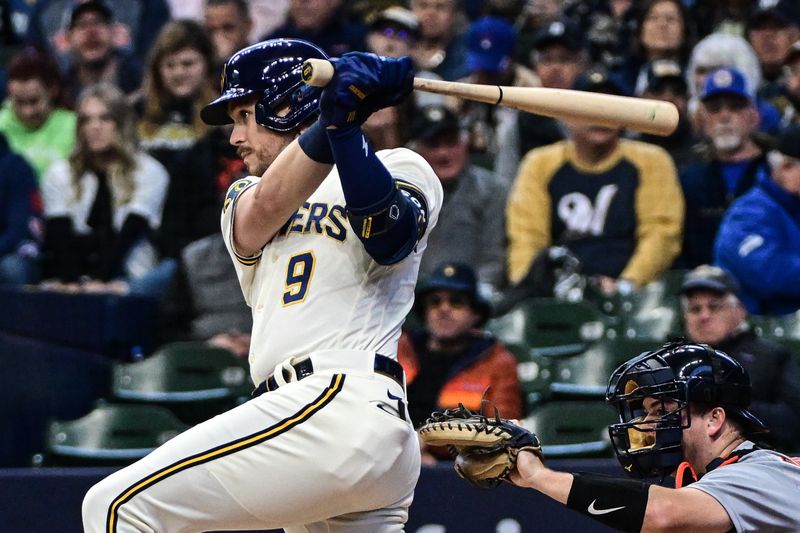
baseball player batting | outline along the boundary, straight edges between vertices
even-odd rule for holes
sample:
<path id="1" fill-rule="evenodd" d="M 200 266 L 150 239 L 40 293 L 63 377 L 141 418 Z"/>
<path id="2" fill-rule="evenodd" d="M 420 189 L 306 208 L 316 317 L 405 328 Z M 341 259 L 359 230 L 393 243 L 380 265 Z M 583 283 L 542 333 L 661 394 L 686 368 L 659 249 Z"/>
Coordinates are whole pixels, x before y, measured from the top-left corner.
<path id="1" fill-rule="evenodd" d="M 301 67 L 306 58 L 327 58 L 319 48 L 303 40 L 275 39 L 248 47 L 231 56 L 223 71 L 221 96 L 202 109 L 201 118 L 210 125 L 234 124 L 230 139 L 252 175 L 233 184 L 226 195 L 221 220 L 223 235 L 254 318 L 250 360 L 252 380 L 258 385 L 253 399 L 170 440 L 142 460 L 106 478 L 90 490 L 83 503 L 84 528 L 90 532 L 154 531 L 158 532 L 285 528 L 289 532 L 402 532 L 420 468 L 419 442 L 406 413 L 404 375 L 395 355 L 401 324 L 412 305 L 420 258 L 443 201 L 440 182 L 423 158 L 406 148 L 373 152 L 359 126 L 373 111 L 400 102 L 412 89 L 412 70 L 409 58 L 389 59 L 362 53 L 347 54 L 337 61 L 335 77 L 325 89 L 307 86 L 301 81 Z"/>

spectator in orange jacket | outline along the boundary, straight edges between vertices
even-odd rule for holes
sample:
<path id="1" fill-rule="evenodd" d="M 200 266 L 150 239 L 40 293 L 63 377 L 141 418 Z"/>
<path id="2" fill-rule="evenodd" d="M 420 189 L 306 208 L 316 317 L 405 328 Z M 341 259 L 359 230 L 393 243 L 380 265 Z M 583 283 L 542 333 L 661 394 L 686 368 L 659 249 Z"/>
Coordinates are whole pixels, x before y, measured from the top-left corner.
<path id="1" fill-rule="evenodd" d="M 413 422 L 417 425 L 423 423 L 433 410 L 457 407 L 459 403 L 472 410 L 480 410 L 483 396 L 494 404 L 503 418 L 518 418 L 522 416 L 521 394 L 516 367 L 516 360 L 506 347 L 481 328 L 489 315 L 489 305 L 478 293 L 475 273 L 471 267 L 457 263 L 444 263 L 434 270 L 428 279 L 417 292 L 414 310 L 423 321 L 423 328 L 417 331 L 405 332 L 399 342 L 398 357 L 406 372 L 409 411 Z M 435 460 L 423 448 L 423 460 Z M 486 414 L 494 414 L 490 406 Z"/>

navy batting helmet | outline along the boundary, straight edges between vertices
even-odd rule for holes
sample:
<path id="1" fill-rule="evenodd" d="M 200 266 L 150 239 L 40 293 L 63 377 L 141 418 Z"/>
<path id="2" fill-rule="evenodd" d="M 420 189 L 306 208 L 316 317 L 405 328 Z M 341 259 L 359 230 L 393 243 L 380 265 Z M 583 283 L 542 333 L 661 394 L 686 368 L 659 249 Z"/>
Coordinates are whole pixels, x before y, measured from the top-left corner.
<path id="1" fill-rule="evenodd" d="M 667 344 L 655 351 L 643 353 L 620 366 L 611 376 L 605 399 L 617 408 L 620 422 L 609 426 L 609 433 L 619 461 L 628 473 L 637 477 L 646 477 L 671 474 L 683 460 L 681 443 L 683 431 L 691 425 L 691 402 L 723 407 L 729 417 L 739 423 L 746 435 L 768 431 L 763 423 L 747 409 L 751 400 L 751 386 L 748 374 L 735 359 L 706 345 L 679 342 Z M 647 416 L 643 405 L 645 397 L 659 401 L 659 414 Z"/>
<path id="2" fill-rule="evenodd" d="M 316 114 L 322 89 L 304 84 L 301 75 L 303 62 L 310 58 L 328 59 L 321 49 L 306 41 L 295 39 L 273 39 L 244 48 L 232 56 L 224 66 L 221 82 L 221 96 L 201 109 L 201 120 L 210 125 L 220 125 L 233 123 L 227 112 L 229 102 L 250 95 L 258 95 L 255 118 L 258 123 L 271 130 L 282 132 L 290 131 L 300 126 Z M 279 115 L 278 111 L 288 106 L 288 111 Z"/>

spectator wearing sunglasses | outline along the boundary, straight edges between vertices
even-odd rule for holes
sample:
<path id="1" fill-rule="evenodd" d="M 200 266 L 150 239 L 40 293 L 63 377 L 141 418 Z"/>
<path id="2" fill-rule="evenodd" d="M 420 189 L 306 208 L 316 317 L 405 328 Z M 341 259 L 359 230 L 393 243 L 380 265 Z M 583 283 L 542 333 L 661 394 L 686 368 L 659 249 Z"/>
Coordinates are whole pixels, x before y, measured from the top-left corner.
<path id="1" fill-rule="evenodd" d="M 459 403 L 472 410 L 481 410 L 483 398 L 491 401 L 503 418 L 520 418 L 522 414 L 521 393 L 516 367 L 516 360 L 506 347 L 482 329 L 489 315 L 490 309 L 488 302 L 479 294 L 475 274 L 471 267 L 461 263 L 447 262 L 437 267 L 417 291 L 413 312 L 422 322 L 421 329 L 403 333 L 399 342 L 398 357 L 406 372 L 410 416 L 415 425 L 421 425 L 433 410 L 457 407 Z M 432 461 L 436 458 L 423 448 L 423 461 Z M 490 405 L 485 413 L 494 414 Z"/>
<path id="2" fill-rule="evenodd" d="M 366 40 L 368 50 L 382 56 L 391 57 L 402 57 L 410 54 L 412 46 L 419 34 L 419 24 L 416 16 L 409 10 L 399 6 L 391 6 L 371 17 Z"/>

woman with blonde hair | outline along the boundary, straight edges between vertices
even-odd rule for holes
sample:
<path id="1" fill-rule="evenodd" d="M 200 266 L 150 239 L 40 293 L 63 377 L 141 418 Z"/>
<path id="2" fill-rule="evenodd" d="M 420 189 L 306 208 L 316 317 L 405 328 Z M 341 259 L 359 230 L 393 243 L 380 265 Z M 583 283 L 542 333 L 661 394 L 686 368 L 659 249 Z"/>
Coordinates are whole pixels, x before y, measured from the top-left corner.
<path id="1" fill-rule="evenodd" d="M 45 222 L 45 250 L 47 286 L 66 290 L 106 291 L 124 293 L 142 285 L 156 266 L 156 254 L 151 242 L 151 234 L 160 224 L 168 177 L 164 166 L 137 148 L 132 111 L 123 93 L 113 85 L 103 83 L 86 87 L 79 96 L 76 107 L 78 117 L 75 147 L 68 160 L 55 162 L 43 176 L 42 191 Z M 142 288 L 146 293 L 151 287 L 157 292 L 159 286 Z"/>
<path id="2" fill-rule="evenodd" d="M 156 244 L 162 257 L 177 258 L 184 247 L 192 241 L 217 232 L 220 203 L 216 179 L 220 166 L 220 146 L 227 146 L 227 136 L 220 142 L 215 142 L 222 130 L 211 130 L 199 119 L 199 109 L 215 96 L 214 47 L 206 30 L 195 21 L 177 20 L 169 23 L 161 30 L 150 52 L 140 102 L 141 116 L 137 126 L 142 149 L 163 164 L 169 175 L 169 184 L 165 202 L 164 217 L 156 238 Z"/>

